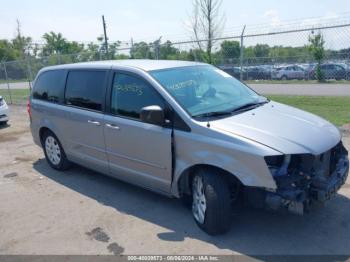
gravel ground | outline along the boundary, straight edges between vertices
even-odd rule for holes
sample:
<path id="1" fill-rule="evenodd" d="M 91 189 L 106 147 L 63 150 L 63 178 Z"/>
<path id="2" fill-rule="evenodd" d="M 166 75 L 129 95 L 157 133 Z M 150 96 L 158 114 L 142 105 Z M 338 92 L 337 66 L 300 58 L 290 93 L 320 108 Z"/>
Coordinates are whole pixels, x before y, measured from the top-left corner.
<path id="1" fill-rule="evenodd" d="M 28 127 L 28 119 L 24 107 L 13 107 L 10 125 L 0 128 L 0 254 L 204 254 L 243 254 L 249 256 L 276 254 L 337 254 L 344 255 L 344 261 L 350 257 L 350 180 L 342 188 L 337 196 L 324 207 L 315 209 L 312 213 L 301 216 L 280 214 L 245 208 L 235 215 L 231 231 L 227 235 L 212 237 L 207 235 L 198 229 L 189 212 L 178 200 L 166 198 L 77 166 L 64 173 L 57 172 L 50 168 L 43 158 L 42 150 L 34 145 Z M 350 135 L 345 133 L 344 140 L 346 147 L 350 150 Z"/>

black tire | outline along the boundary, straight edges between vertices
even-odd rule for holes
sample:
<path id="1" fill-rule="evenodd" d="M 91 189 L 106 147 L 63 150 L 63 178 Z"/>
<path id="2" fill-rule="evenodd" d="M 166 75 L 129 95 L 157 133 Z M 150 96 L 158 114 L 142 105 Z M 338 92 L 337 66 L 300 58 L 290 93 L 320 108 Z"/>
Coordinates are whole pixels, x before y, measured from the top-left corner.
<path id="1" fill-rule="evenodd" d="M 288 80 L 288 77 L 285 75 L 284 74 L 281 78 L 282 81 L 284 81 Z"/>
<path id="2" fill-rule="evenodd" d="M 57 170 L 62 171 L 67 170 L 71 165 L 71 163 L 67 158 L 63 148 L 60 142 L 54 133 L 50 131 L 45 131 L 45 132 L 42 136 L 42 146 L 45 156 L 46 160 L 52 168 Z M 50 158 L 48 155 L 48 153 L 46 147 L 46 142 L 49 137 L 53 138 L 59 148 L 60 152 L 60 159 L 58 163 L 54 163 Z"/>
<path id="3" fill-rule="evenodd" d="M 210 235 L 216 235 L 225 233 L 229 231 L 231 223 L 231 217 L 232 213 L 231 206 L 229 185 L 225 179 L 214 171 L 210 170 L 204 170 L 204 169 L 197 172 L 194 176 L 192 180 L 192 188 L 193 188 L 195 183 L 196 177 L 202 179 L 203 185 L 203 192 L 205 196 L 206 207 L 204 215 L 204 220 L 202 223 L 197 220 L 194 209 L 195 202 L 194 189 L 192 190 L 193 194 L 192 203 L 192 214 L 198 226 L 204 231 Z"/>

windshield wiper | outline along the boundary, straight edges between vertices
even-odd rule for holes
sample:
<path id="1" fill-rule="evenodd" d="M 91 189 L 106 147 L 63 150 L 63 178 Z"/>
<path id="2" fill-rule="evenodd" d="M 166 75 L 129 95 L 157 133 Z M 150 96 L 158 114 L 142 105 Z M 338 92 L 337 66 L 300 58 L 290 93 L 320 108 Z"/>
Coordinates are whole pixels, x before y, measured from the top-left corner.
<path id="1" fill-rule="evenodd" d="M 195 118 L 199 118 L 212 117 L 228 115 L 232 115 L 232 111 L 216 111 L 212 112 L 202 113 L 200 114 L 192 116 Z"/>
<path id="2" fill-rule="evenodd" d="M 231 110 L 232 114 L 234 112 L 244 111 L 252 109 L 269 102 L 268 98 L 267 100 L 260 102 L 248 103 L 243 105 L 236 108 L 232 111 Z"/>
<path id="3" fill-rule="evenodd" d="M 230 110 L 220 111 L 216 111 L 198 114 L 193 116 L 195 118 L 200 118 L 213 117 L 220 116 L 231 115 L 238 112 L 252 109 L 269 102 L 270 100 L 269 101 L 268 99 L 261 102 L 248 103 L 238 107 Z"/>

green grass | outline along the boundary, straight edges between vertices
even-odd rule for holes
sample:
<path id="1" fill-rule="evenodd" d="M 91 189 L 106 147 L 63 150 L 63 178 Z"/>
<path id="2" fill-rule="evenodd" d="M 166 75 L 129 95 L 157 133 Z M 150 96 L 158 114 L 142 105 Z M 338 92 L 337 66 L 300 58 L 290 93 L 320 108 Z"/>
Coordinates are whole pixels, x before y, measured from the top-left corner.
<path id="1" fill-rule="evenodd" d="M 12 100 L 14 103 L 25 103 L 29 95 L 30 90 L 28 89 L 10 89 Z M 8 103 L 10 103 L 10 94 L 8 90 L 6 89 L 0 89 L 0 96 L 3 96 L 7 102 Z"/>
<path id="2" fill-rule="evenodd" d="M 271 99 L 271 100 L 293 106 L 320 116 L 326 119 L 336 125 L 339 126 L 350 123 L 350 96 L 339 97 L 311 96 L 292 96 L 272 95 L 267 97 Z"/>
<path id="3" fill-rule="evenodd" d="M 312 84 L 349 84 L 350 86 L 350 81 L 348 80 L 336 80 L 338 81 L 332 80 L 328 80 L 322 83 L 320 83 L 316 80 L 273 80 L 245 80 L 247 81 L 243 81 L 247 84 Z"/>

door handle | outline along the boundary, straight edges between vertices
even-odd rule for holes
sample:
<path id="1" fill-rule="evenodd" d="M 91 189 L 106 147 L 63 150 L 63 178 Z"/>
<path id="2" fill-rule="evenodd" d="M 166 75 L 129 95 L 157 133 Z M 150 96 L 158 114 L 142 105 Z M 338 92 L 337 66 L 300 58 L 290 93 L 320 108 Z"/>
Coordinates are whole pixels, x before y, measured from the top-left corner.
<path id="1" fill-rule="evenodd" d="M 119 127 L 113 124 L 106 124 L 106 127 L 117 130 L 121 129 Z"/>
<path id="2" fill-rule="evenodd" d="M 101 125 L 100 122 L 91 120 L 88 120 L 88 123 L 93 124 L 99 126 Z"/>

